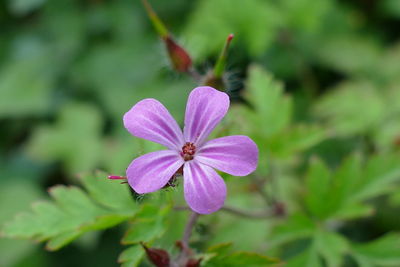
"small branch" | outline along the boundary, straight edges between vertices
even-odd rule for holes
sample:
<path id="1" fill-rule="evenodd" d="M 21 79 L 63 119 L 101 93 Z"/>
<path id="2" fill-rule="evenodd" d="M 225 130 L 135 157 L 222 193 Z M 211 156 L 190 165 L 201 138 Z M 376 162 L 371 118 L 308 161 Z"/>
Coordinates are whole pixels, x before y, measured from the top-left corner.
<path id="1" fill-rule="evenodd" d="M 251 212 L 232 207 L 226 206 L 225 206 L 221 208 L 221 211 L 227 212 L 237 216 L 255 219 L 261 219 L 270 218 L 274 216 L 273 212 L 269 211 L 257 212 Z M 181 211 L 190 210 L 190 208 L 185 206 L 177 206 L 173 208 L 175 209 L 173 210 Z"/>
<path id="2" fill-rule="evenodd" d="M 191 257 L 192 256 L 192 252 L 189 246 L 189 243 L 190 237 L 192 233 L 197 220 L 199 218 L 200 214 L 197 213 L 192 211 L 190 215 L 187 223 L 184 230 L 183 236 L 180 242 L 178 242 L 179 246 L 178 246 L 181 250 L 180 254 L 179 254 L 175 260 L 171 262 L 170 266 L 173 267 L 177 267 L 186 266 L 186 264 Z"/>
<path id="3" fill-rule="evenodd" d="M 274 204 L 273 203 L 275 202 L 273 198 L 270 196 L 268 194 L 264 189 L 264 187 L 266 180 L 258 177 L 254 177 L 253 180 L 256 185 L 256 187 L 255 188 L 258 193 L 264 200 L 269 206 Z"/>
<path id="4" fill-rule="evenodd" d="M 192 233 L 193 228 L 199 216 L 199 214 L 195 212 L 192 212 L 186 225 L 183 236 L 182 240 L 181 240 L 184 247 L 189 248 L 189 240 Z"/>

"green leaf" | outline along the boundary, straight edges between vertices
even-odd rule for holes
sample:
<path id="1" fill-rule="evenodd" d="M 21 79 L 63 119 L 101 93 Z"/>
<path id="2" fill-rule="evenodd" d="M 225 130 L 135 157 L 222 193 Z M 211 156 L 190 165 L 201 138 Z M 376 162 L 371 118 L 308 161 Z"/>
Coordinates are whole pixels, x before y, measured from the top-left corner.
<path id="1" fill-rule="evenodd" d="M 371 82 L 363 81 L 355 81 L 343 83 L 321 98 L 315 107 L 315 114 L 326 121 L 327 125 L 337 132 L 340 135 L 347 135 L 365 133 L 374 129 L 377 127 L 385 115 L 385 103 L 378 91 Z"/>
<path id="2" fill-rule="evenodd" d="M 35 203 L 32 208 L 31 212 L 21 214 L 12 221 L 8 222 L 2 229 L 2 234 L 7 237 L 16 238 L 31 239 L 39 241 L 47 241 L 47 248 L 50 250 L 56 250 L 64 246 L 83 234 L 88 231 L 95 230 L 99 230 L 111 227 L 128 219 L 134 215 L 137 209 L 134 205 L 133 199 L 129 205 L 132 209 L 130 213 L 127 209 L 126 199 L 119 198 L 102 200 L 94 199 L 84 191 L 77 187 L 56 186 L 50 189 L 50 193 L 53 201 L 44 201 Z M 120 190 L 110 184 L 110 188 L 113 188 L 115 194 L 126 194 L 126 185 L 120 185 Z M 105 173 L 99 173 L 98 178 L 107 179 Z M 91 192 L 98 192 L 104 189 L 95 189 L 92 185 Z M 122 205 L 115 205 L 116 201 L 123 201 Z M 102 186 L 101 183 L 95 182 L 98 187 Z M 87 182 L 93 178 L 87 178 Z M 107 202 L 110 200 L 113 204 Z"/>
<path id="3" fill-rule="evenodd" d="M 261 266 L 278 266 L 279 260 L 273 258 L 267 257 L 263 255 L 251 252 L 241 252 L 243 251 L 235 252 L 231 252 L 232 248 L 231 243 L 223 243 L 211 247 L 207 250 L 207 254 L 211 257 L 201 266 L 208 267 L 224 267 L 233 266 L 231 267 L 242 266 L 256 267 Z"/>
<path id="4" fill-rule="evenodd" d="M 117 182 L 106 178 L 105 173 L 97 172 L 93 175 L 84 175 L 80 177 L 83 185 L 88 192 L 91 197 L 99 203 L 110 209 L 117 210 L 122 212 L 125 211 L 130 215 L 133 211 L 138 209 L 138 207 L 132 199 L 132 195 L 130 190 L 128 186 L 124 186 Z"/>
<path id="5" fill-rule="evenodd" d="M 245 115 L 253 125 L 253 127 L 257 127 L 258 133 L 266 137 L 269 137 L 283 130 L 290 123 L 292 111 L 292 98 L 284 94 L 283 86 L 280 82 L 276 81 L 271 74 L 265 71 L 261 66 L 253 65 L 249 70 L 249 76 L 247 85 L 246 98 L 254 107 L 256 112 L 255 113 L 251 110 L 246 110 Z M 260 127 L 260 125 L 265 125 L 264 127 Z"/>
<path id="6" fill-rule="evenodd" d="M 331 172 L 321 161 L 312 161 L 309 172 L 306 179 L 307 189 L 308 192 L 305 198 L 307 207 L 312 214 L 320 219 L 334 218 L 339 219 L 349 219 L 372 214 L 372 208 L 362 202 L 369 199 L 389 192 L 393 190 L 393 182 L 400 179 L 400 157 L 396 154 L 384 154 L 373 156 L 363 163 L 360 157 L 356 155 L 348 158 L 337 171 Z"/>
<path id="7" fill-rule="evenodd" d="M 123 244 L 135 244 L 141 242 L 151 242 L 162 235 L 166 229 L 166 216 L 170 210 L 169 206 L 162 207 L 149 204 L 142 206 L 131 226 L 123 238 L 122 241 Z"/>
<path id="8" fill-rule="evenodd" d="M 287 0 L 283 0 L 276 3 L 280 6 L 280 13 L 283 17 L 284 22 L 285 26 L 291 29 L 297 30 L 296 33 L 303 34 L 314 34 L 318 32 L 322 27 L 323 23 L 320 23 L 330 14 L 326 14 L 332 3 L 328 0 L 322 0 L 317 2 L 310 0 L 299 0 L 295 1 Z"/>
<path id="9" fill-rule="evenodd" d="M 315 216 L 321 219 L 326 217 L 330 213 L 332 204 L 327 197 L 331 187 L 331 174 L 329 169 L 325 165 L 322 161 L 315 158 L 311 161 L 308 173 L 306 179 L 307 194 L 305 197 L 305 201 L 310 212 Z"/>
<path id="10" fill-rule="evenodd" d="M 272 136 L 270 140 L 268 140 L 268 146 L 274 156 L 286 157 L 292 155 L 297 152 L 303 151 L 317 144 L 321 141 L 326 138 L 325 130 L 318 126 L 314 125 L 296 125 L 286 129 L 282 132 Z"/>
<path id="11" fill-rule="evenodd" d="M 369 266 L 362 263 L 368 262 L 371 266 L 400 266 L 400 233 L 389 233 L 376 240 L 363 244 L 352 244 L 352 255 L 360 264 L 360 266 Z"/>
<path id="12" fill-rule="evenodd" d="M 329 232 L 320 230 L 317 230 L 314 237 L 314 241 L 315 247 L 318 252 L 325 260 L 327 267 L 337 267 L 342 266 L 343 258 L 345 254 L 349 251 L 349 247 L 348 242 L 345 238 L 333 232 Z"/>
<path id="13" fill-rule="evenodd" d="M 249 75 L 247 83 L 247 89 L 244 96 L 250 107 L 246 106 L 234 106 L 228 116 L 232 124 L 232 128 L 238 127 L 242 133 L 244 129 L 248 129 L 248 134 L 257 142 L 266 146 L 272 156 L 284 158 L 305 150 L 325 139 L 327 135 L 325 130 L 316 125 L 309 125 L 305 124 L 291 125 L 293 109 L 292 97 L 285 94 L 282 84 L 274 79 L 272 75 L 259 66 L 254 65 L 249 68 Z M 260 154 L 260 161 L 264 163 L 264 155 Z"/>
<path id="14" fill-rule="evenodd" d="M 119 262 L 123 263 L 123 266 L 137 266 L 145 254 L 143 249 L 138 243 L 143 242 L 146 244 L 150 244 L 162 236 L 165 232 L 168 226 L 172 221 L 167 222 L 169 213 L 171 208 L 169 204 L 165 204 L 158 205 L 155 203 L 147 203 L 141 206 L 141 210 L 137 213 L 128 230 L 125 234 L 122 240 L 122 243 L 128 245 L 132 245 L 121 253 L 119 258 Z"/>
<path id="15" fill-rule="evenodd" d="M 33 183 L 34 177 L 28 176 L 26 180 L 19 179 L 18 174 L 8 171 L 3 165 L 0 169 L 0 177 L 8 177 L 4 181 L 0 178 L 0 225 L 7 221 L 12 217 L 29 207 L 30 203 L 42 197 L 41 191 L 38 185 Z M 26 240 L 14 240 L 2 238 L 0 236 L 0 266 L 13 266 L 23 258 L 30 254 L 35 248 L 35 246 Z"/>
<path id="16" fill-rule="evenodd" d="M 46 161 L 62 160 L 70 172 L 74 174 L 78 172 L 89 171 L 95 167 L 101 157 L 101 136 L 102 120 L 98 110 L 91 105 L 85 104 L 69 103 L 62 108 L 55 125 L 44 125 L 36 128 L 28 144 L 28 152 L 34 159 L 38 159 L 42 161 Z"/>
<path id="17" fill-rule="evenodd" d="M 305 238 L 310 237 L 313 235 L 316 226 L 312 220 L 306 216 L 302 214 L 298 213 L 299 214 L 294 214 L 285 220 L 285 222 L 276 226 L 273 230 L 268 238 L 270 246 L 273 247 L 290 242 L 296 240 Z"/>
<path id="18" fill-rule="evenodd" d="M 306 267 L 304 266 L 311 267 L 323 267 L 322 262 L 319 256 L 315 247 L 311 246 L 305 250 L 289 260 L 285 266 L 286 267 Z"/>
<path id="19" fill-rule="evenodd" d="M 142 259 L 145 253 L 143 248 L 139 245 L 133 245 L 121 253 L 117 261 L 123 265 L 120 266 L 125 267 L 134 267 L 138 266 Z"/>
<path id="20" fill-rule="evenodd" d="M 55 76 L 54 69 L 49 70 L 48 66 L 51 60 L 49 52 L 49 47 L 43 45 L 33 38 L 21 38 L 20 43 L 25 42 L 20 45 L 32 54 L 15 56 L 3 65 L 0 71 L 0 117 L 40 116 L 44 114 L 49 110 L 50 94 L 55 82 Z"/>
<path id="21" fill-rule="evenodd" d="M 378 42 L 374 39 L 367 37 L 367 35 L 363 36 L 358 36 L 355 34 L 350 35 L 348 34 L 333 34 L 333 35 L 322 40 L 316 48 L 318 59 L 324 64 L 334 69 L 347 74 L 359 75 L 375 74 L 376 70 L 376 65 L 382 55 L 381 50 L 382 50 Z M 358 105 L 363 103 L 357 103 Z"/>
<path id="22" fill-rule="evenodd" d="M 362 176 L 359 180 L 355 186 L 355 191 L 352 192 L 351 198 L 355 200 L 364 200 L 368 198 L 374 197 L 390 191 L 394 188 L 392 186 L 393 182 L 400 179 L 400 158 L 398 154 L 381 154 L 373 157 L 367 161 L 363 171 Z"/>
<path id="23" fill-rule="evenodd" d="M 239 1 L 241 0 L 207 0 L 198 2 L 193 14 L 190 15 L 189 21 L 184 33 L 185 38 L 190 41 L 188 44 L 189 51 L 193 54 L 195 58 L 203 58 L 219 51 L 223 45 L 225 39 L 230 33 L 234 33 L 245 45 L 250 54 L 254 55 L 258 55 L 264 52 L 271 43 L 276 31 L 276 25 L 279 23 L 280 17 L 275 7 L 267 1 L 257 0 Z"/>
<path id="24" fill-rule="evenodd" d="M 232 243 L 222 243 L 211 246 L 207 250 L 208 253 L 225 254 L 229 253 L 232 249 Z"/>

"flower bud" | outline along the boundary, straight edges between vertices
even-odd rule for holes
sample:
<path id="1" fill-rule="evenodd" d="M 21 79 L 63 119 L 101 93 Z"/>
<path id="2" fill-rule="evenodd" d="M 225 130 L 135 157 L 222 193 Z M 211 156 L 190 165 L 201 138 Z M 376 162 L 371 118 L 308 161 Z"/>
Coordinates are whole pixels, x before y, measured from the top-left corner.
<path id="1" fill-rule="evenodd" d="M 148 2 L 147 0 L 141 0 L 151 21 L 154 27 L 158 34 L 162 39 L 165 44 L 170 60 L 174 69 L 179 72 L 188 72 L 192 65 L 192 61 L 189 55 L 184 48 L 177 44 L 171 36 L 168 30 L 156 13 Z"/>
<path id="2" fill-rule="evenodd" d="M 229 34 L 226 40 L 225 44 L 215 65 L 213 70 L 208 72 L 204 78 L 202 82 L 203 85 L 210 86 L 217 89 L 221 91 L 226 91 L 226 87 L 227 82 L 224 78 L 224 74 L 226 65 L 227 55 L 230 44 L 234 36 L 233 34 Z"/>
<path id="3" fill-rule="evenodd" d="M 160 267 L 169 267 L 170 263 L 170 260 L 168 252 L 164 250 L 155 248 L 149 248 L 143 243 L 141 243 L 142 246 L 145 250 L 148 258 L 155 266 Z"/>
<path id="4" fill-rule="evenodd" d="M 184 48 L 183 48 L 179 45 L 168 35 L 169 36 L 164 37 L 163 40 L 166 46 L 169 57 L 173 66 L 176 71 L 183 72 L 188 72 L 190 69 L 192 65 L 192 61 L 189 55 Z"/>
<path id="5" fill-rule="evenodd" d="M 199 259 L 189 259 L 186 264 L 185 267 L 199 267 L 202 260 L 201 258 Z"/>

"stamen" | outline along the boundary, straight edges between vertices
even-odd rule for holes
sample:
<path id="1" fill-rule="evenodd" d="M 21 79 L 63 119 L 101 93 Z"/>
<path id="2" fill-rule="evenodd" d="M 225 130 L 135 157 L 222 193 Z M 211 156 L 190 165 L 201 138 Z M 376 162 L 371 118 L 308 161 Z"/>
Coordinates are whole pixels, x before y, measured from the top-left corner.
<path id="1" fill-rule="evenodd" d="M 182 148 L 181 156 L 182 156 L 185 161 L 188 161 L 193 159 L 196 151 L 196 147 L 193 143 L 187 142 Z"/>

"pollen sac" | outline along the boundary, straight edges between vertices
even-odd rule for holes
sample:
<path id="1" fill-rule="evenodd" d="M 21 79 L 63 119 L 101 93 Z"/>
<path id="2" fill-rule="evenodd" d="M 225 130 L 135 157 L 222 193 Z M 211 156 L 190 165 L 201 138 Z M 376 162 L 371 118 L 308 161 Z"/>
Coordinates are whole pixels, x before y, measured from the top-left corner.
<path id="1" fill-rule="evenodd" d="M 182 148 L 181 156 L 182 156 L 185 161 L 188 161 L 193 159 L 196 151 L 196 147 L 193 143 L 187 142 Z"/>

